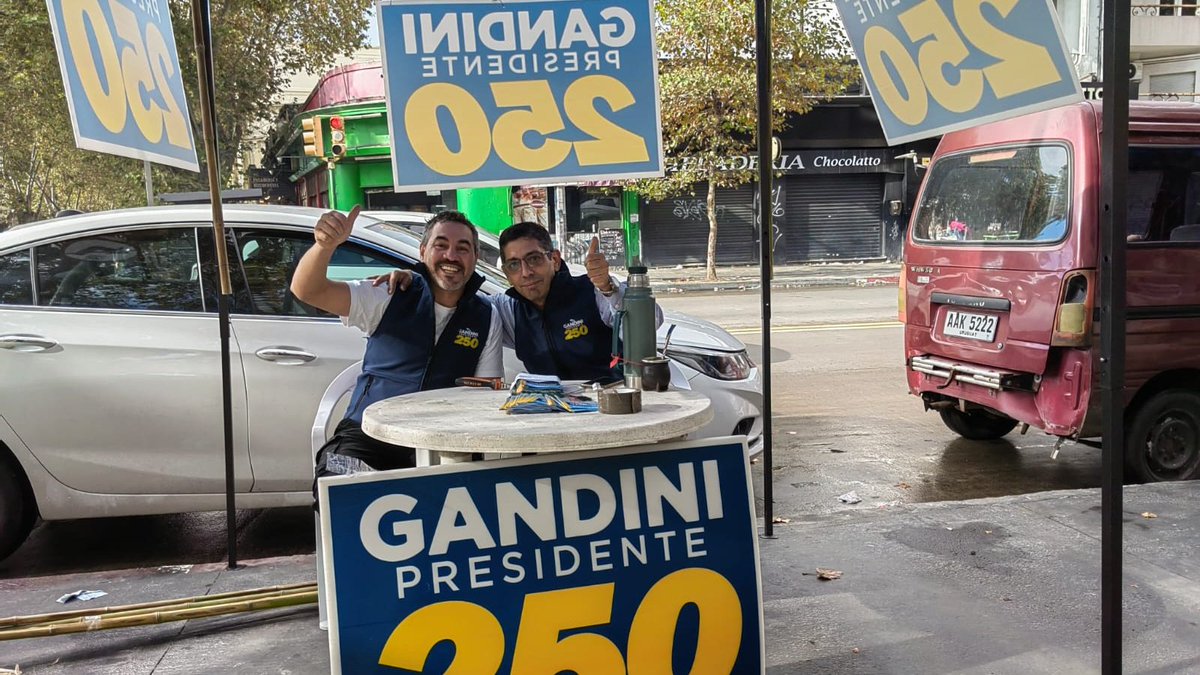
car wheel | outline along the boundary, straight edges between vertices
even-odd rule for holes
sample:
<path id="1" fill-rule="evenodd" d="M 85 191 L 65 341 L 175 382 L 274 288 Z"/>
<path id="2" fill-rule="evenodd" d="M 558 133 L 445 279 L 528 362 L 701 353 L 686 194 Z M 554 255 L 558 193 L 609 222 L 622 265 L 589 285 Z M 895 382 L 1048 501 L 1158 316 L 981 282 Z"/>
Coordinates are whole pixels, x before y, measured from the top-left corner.
<path id="1" fill-rule="evenodd" d="M 1132 415 L 1126 432 L 1125 465 L 1130 479 L 1142 482 L 1176 481 L 1200 478 L 1200 391 L 1176 389 L 1158 393 L 1142 404 Z"/>
<path id="2" fill-rule="evenodd" d="M 972 440 L 995 440 L 1004 436 L 1015 428 L 1017 421 L 1010 418 L 993 413 L 987 410 L 977 408 L 964 412 L 956 408 L 942 408 L 939 413 L 945 425 L 954 432 L 965 438 Z"/>
<path id="3" fill-rule="evenodd" d="M 24 541 L 35 524 L 37 516 L 36 508 L 29 497 L 23 477 L 10 463 L 0 456 L 0 560 L 4 559 L 18 548 Z"/>

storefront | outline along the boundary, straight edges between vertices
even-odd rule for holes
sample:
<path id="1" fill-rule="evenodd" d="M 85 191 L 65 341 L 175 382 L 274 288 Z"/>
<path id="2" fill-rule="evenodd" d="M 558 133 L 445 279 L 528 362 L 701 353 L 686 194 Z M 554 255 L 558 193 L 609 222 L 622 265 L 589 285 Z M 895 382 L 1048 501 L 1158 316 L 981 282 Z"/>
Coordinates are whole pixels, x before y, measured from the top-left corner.
<path id="1" fill-rule="evenodd" d="M 777 263 L 876 259 L 887 257 L 887 231 L 904 209 L 904 178 L 907 159 L 896 159 L 897 152 L 888 148 L 783 151 L 774 164 L 777 173 L 772 208 Z M 697 184 L 692 194 L 661 201 L 642 200 L 641 225 L 644 256 L 649 265 L 697 264 L 706 260 L 708 233 L 707 183 Z M 758 262 L 758 229 L 756 219 L 757 184 L 752 183 L 733 188 L 717 188 L 715 206 L 718 225 L 717 257 L 720 264 L 748 264 Z M 729 166 L 737 168 L 753 167 L 753 157 L 731 157 Z"/>

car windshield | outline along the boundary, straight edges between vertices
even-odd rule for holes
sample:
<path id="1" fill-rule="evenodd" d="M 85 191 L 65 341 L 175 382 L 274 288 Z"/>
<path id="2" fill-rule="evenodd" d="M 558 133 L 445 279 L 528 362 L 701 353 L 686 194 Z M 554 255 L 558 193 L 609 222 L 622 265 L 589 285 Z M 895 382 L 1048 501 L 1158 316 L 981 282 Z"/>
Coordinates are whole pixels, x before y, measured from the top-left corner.
<path id="1" fill-rule="evenodd" d="M 403 225 L 384 221 L 378 221 L 367 225 L 367 229 L 384 235 L 411 246 L 414 251 L 420 250 L 421 237 Z M 486 279 L 506 289 L 509 285 L 507 279 L 501 271 L 493 265 L 485 261 L 492 259 L 487 257 L 487 249 L 481 246 L 484 249 L 476 264 L 476 271 Z"/>
<path id="2" fill-rule="evenodd" d="M 1066 147 L 1059 145 L 1042 145 L 977 151 L 944 157 L 935 162 L 926 180 L 926 186 L 913 227 L 915 240 L 943 243 L 959 243 L 1046 244 L 1061 241 L 1067 235 L 1070 194 L 1070 158 Z"/>

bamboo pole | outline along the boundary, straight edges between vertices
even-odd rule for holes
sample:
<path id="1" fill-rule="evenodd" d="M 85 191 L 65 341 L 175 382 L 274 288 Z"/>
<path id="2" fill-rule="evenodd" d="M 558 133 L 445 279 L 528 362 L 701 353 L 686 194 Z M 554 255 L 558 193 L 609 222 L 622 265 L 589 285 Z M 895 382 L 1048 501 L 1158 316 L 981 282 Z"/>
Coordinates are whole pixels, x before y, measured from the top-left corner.
<path id="1" fill-rule="evenodd" d="M 152 608 L 148 611 L 120 616 L 86 616 L 75 622 L 42 624 L 4 630 L 0 630 L 0 641 L 37 637 L 42 637 L 110 629 L 152 625 L 177 621 L 212 617 L 241 612 L 280 608 L 315 603 L 317 598 L 315 586 L 310 589 L 273 597 L 264 597 L 209 606 L 183 609 L 165 608 Z"/>
<path id="2" fill-rule="evenodd" d="M 82 616 L 91 616 L 108 613 L 123 612 L 128 610 L 156 608 L 207 600 L 220 600 L 241 598 L 250 595 L 284 592 L 291 592 L 315 588 L 315 583 L 302 583 L 231 592 L 133 604 L 84 609 L 53 613 L 9 617 L 0 619 L 0 628 L 15 627 L 25 625 L 47 623 Z"/>

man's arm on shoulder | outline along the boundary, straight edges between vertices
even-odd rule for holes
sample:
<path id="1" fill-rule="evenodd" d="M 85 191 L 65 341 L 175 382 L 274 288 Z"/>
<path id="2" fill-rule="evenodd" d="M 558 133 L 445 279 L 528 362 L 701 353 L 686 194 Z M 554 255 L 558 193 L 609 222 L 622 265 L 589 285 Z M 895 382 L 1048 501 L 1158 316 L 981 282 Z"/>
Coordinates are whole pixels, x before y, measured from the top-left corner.
<path id="1" fill-rule="evenodd" d="M 492 307 L 494 320 L 498 316 L 502 338 L 502 346 L 515 349 L 515 299 L 503 292 L 499 292 L 488 297 Z"/>
<path id="2" fill-rule="evenodd" d="M 491 320 L 488 337 L 482 348 L 475 372 L 475 377 L 504 377 L 503 353 L 504 337 L 501 319 L 493 303 L 493 310 L 491 314 Z"/>

